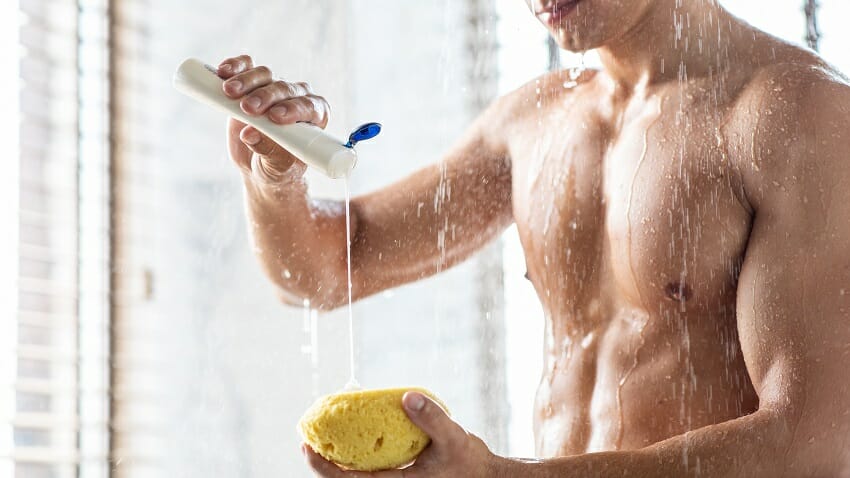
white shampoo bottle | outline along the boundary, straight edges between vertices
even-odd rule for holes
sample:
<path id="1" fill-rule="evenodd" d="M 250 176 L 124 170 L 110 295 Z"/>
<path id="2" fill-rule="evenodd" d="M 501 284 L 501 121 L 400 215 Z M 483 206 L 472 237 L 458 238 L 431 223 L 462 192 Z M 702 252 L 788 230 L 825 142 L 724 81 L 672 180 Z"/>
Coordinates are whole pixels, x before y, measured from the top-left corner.
<path id="1" fill-rule="evenodd" d="M 373 137 L 380 132 L 380 125 L 376 123 L 365 124 L 353 132 L 347 143 L 342 142 L 315 125 L 304 123 L 281 125 L 274 123 L 265 116 L 251 116 L 242 111 L 239 100 L 231 99 L 224 94 L 222 87 L 223 80 L 217 75 L 217 69 L 193 58 L 184 61 L 178 68 L 173 79 L 174 87 L 179 91 L 201 102 L 218 109 L 245 123 L 250 124 L 308 165 L 321 171 L 331 178 L 347 177 L 357 162 L 357 153 L 352 147 L 357 141 Z"/>

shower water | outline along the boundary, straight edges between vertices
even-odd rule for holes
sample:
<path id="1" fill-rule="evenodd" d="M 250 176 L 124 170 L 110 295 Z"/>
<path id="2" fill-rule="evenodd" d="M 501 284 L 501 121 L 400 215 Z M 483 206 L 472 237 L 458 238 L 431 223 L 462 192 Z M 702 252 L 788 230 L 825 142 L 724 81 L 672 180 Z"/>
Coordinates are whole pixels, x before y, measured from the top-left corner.
<path id="1" fill-rule="evenodd" d="M 349 349 L 350 373 L 350 377 L 348 382 L 345 387 L 345 390 L 359 390 L 360 386 L 356 379 L 355 370 L 354 328 L 353 322 L 352 289 L 351 254 L 351 230 L 350 207 L 350 199 L 349 176 L 344 176 L 345 200 L 346 238 L 346 252 L 348 300 Z"/>
<path id="2" fill-rule="evenodd" d="M 200 102 L 226 113 L 230 116 L 254 127 L 306 164 L 322 172 L 330 178 L 343 178 L 345 187 L 346 249 L 349 329 L 350 377 L 345 390 L 355 390 L 360 388 L 355 376 L 351 265 L 351 240 L 349 176 L 357 161 L 357 155 L 354 147 L 358 142 L 374 138 L 382 131 L 379 123 L 367 123 L 358 127 L 350 134 L 346 143 L 335 138 L 319 127 L 308 123 L 298 123 L 280 126 L 264 116 L 250 116 L 241 109 L 240 100 L 230 98 L 224 94 L 222 86 L 224 80 L 218 76 L 217 68 L 194 58 L 188 58 L 180 64 L 173 77 L 173 86 L 182 93 Z M 315 369 L 317 353 L 315 327 L 311 331 L 311 345 L 305 348 L 311 355 Z M 305 310 L 310 311 L 309 302 L 305 302 Z M 288 277 L 292 272 L 285 270 L 283 274 Z"/>

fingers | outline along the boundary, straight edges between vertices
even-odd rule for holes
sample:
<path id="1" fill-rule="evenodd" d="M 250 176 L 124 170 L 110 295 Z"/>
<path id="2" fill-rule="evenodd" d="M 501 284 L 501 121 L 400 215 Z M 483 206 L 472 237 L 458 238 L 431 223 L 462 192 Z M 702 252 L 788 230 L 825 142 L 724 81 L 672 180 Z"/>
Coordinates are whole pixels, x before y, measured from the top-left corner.
<path id="1" fill-rule="evenodd" d="M 284 161 L 290 163 L 292 156 L 276 143 L 252 126 L 246 126 L 240 133 L 240 139 L 251 151 L 263 157 L 279 162 Z M 282 165 L 288 167 L 289 163 Z"/>
<path id="2" fill-rule="evenodd" d="M 233 58 L 229 58 L 221 62 L 217 69 L 218 75 L 222 78 L 226 79 L 251 68 L 253 68 L 253 62 L 251 57 L 247 55 L 241 55 Z"/>
<path id="3" fill-rule="evenodd" d="M 219 67 L 219 75 L 227 80 L 221 85 L 226 95 L 234 99 L 241 98 L 240 107 L 246 113 L 253 116 L 267 114 L 272 121 L 282 125 L 300 122 L 308 122 L 323 128 L 327 126 L 331 109 L 323 97 L 313 94 L 311 87 L 305 82 L 289 82 L 273 79 L 271 70 L 265 66 L 253 67 L 252 59 L 246 55 L 223 61 Z"/>
<path id="4" fill-rule="evenodd" d="M 264 114 L 271 107 L 277 103 L 292 98 L 300 97 L 311 94 L 310 86 L 303 82 L 293 83 L 277 80 L 246 93 L 240 103 L 242 110 L 249 114 L 256 115 Z"/>
<path id="5" fill-rule="evenodd" d="M 232 76 L 224 82 L 222 86 L 225 94 L 231 98 L 239 98 L 247 94 L 260 87 L 267 85 L 273 81 L 271 71 L 268 67 L 260 66 L 243 71 Z"/>
<path id="6" fill-rule="evenodd" d="M 245 128 L 246 124 L 230 117 L 227 122 L 227 146 L 232 160 L 244 171 L 250 171 L 252 152 L 242 140 L 240 136 L 243 129 Z"/>
<path id="7" fill-rule="evenodd" d="M 269 119 L 278 124 L 290 124 L 298 122 L 308 122 L 323 128 L 327 126 L 329 115 L 329 107 L 327 103 L 323 98 L 313 95 L 308 95 L 280 101 L 269 109 L 268 114 Z"/>
<path id="8" fill-rule="evenodd" d="M 344 471 L 334 464 L 326 460 L 320 455 L 314 451 L 307 444 L 302 444 L 302 451 L 308 464 L 319 477 L 326 478 L 416 478 L 416 475 L 406 474 L 401 470 L 391 470 L 372 472 Z"/>
<path id="9" fill-rule="evenodd" d="M 434 447 L 450 450 L 462 445 L 467 437 L 466 432 L 448 416 L 441 406 L 419 392 L 407 392 L 401 399 L 406 412 L 411 421 L 424 431 L 431 439 Z"/>
<path id="10" fill-rule="evenodd" d="M 319 477 L 326 478 L 347 478 L 345 472 L 332 463 L 326 460 L 317 453 L 311 449 L 308 445 L 305 444 L 301 447 L 308 464 Z"/>

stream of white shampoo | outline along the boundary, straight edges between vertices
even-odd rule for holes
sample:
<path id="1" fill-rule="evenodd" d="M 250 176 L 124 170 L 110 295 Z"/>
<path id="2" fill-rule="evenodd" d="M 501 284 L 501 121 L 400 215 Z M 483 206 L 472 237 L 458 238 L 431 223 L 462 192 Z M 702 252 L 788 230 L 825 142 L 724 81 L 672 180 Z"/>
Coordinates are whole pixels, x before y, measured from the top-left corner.
<path id="1" fill-rule="evenodd" d="M 345 196 L 346 239 L 347 286 L 348 288 L 348 309 L 349 343 L 350 378 L 344 389 L 346 391 L 358 390 L 361 388 L 355 376 L 355 358 L 354 335 L 354 323 L 353 318 L 352 295 L 351 248 L 351 228 L 350 205 L 350 200 L 349 177 L 345 176 L 344 180 Z"/>

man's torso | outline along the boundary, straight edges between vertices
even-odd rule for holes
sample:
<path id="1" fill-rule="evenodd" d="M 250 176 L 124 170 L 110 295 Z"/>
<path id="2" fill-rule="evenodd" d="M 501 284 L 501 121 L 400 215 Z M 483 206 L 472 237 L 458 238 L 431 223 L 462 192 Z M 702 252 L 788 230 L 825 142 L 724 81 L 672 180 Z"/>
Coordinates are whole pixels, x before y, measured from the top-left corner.
<path id="1" fill-rule="evenodd" d="M 751 80 L 745 75 L 720 81 L 716 78 L 665 84 L 618 96 L 601 72 L 574 89 L 556 84 L 561 78 L 554 74 L 541 81 L 537 98 L 529 98 L 528 111 L 512 136 L 509 152 L 513 161 L 513 211 L 525 252 L 529 274 L 546 311 L 545 366 L 534 411 L 538 456 L 547 457 L 608 450 L 640 448 L 687 431 L 746 415 L 757 408 L 757 400 L 742 356 L 736 330 L 735 305 L 738 272 L 745 253 L 752 219 L 738 170 L 742 167 L 759 167 L 741 159 L 747 155 L 730 153 L 729 141 L 742 143 L 754 132 L 729 119 L 739 115 L 738 96 Z"/>

